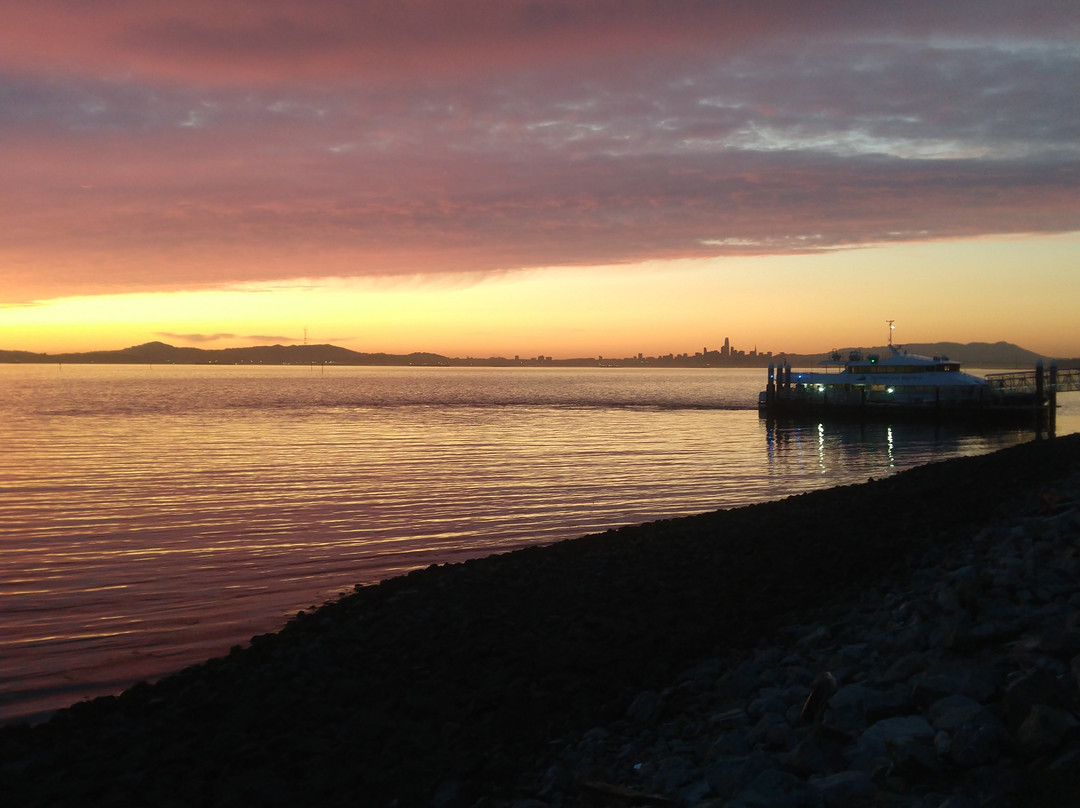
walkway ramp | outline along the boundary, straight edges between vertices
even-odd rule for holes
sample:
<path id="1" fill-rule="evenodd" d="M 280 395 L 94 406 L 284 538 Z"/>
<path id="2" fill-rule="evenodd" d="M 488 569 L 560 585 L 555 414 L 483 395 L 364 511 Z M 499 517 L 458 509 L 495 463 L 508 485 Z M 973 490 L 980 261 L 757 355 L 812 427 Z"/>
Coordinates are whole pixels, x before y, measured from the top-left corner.
<path id="1" fill-rule="evenodd" d="M 984 377 L 992 389 L 1006 395 L 1032 395 L 1038 393 L 1038 370 L 988 374 Z M 1076 369 L 1057 370 L 1055 379 L 1051 381 L 1052 375 L 1048 370 L 1041 371 L 1043 378 L 1043 392 L 1047 394 L 1054 392 L 1060 393 L 1080 391 L 1080 370 Z"/>

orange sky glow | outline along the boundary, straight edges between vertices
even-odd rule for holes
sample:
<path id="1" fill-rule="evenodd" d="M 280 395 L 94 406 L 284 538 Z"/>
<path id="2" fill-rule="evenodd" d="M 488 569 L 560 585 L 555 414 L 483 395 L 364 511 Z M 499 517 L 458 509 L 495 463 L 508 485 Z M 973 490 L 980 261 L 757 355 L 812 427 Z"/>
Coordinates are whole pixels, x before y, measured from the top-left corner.
<path id="1" fill-rule="evenodd" d="M 1051 357 L 1080 357 L 1080 18 L 1069 3 L 1013 1 L 801 4 L 530 2 L 483 0 L 466 4 L 203 0 L 163 5 L 122 0 L 90 6 L 54 0 L 29 4 L 0 0 L 6 48 L 0 67 L 4 188 L 0 208 L 0 348 L 49 352 L 120 348 L 153 340 L 211 348 L 281 342 L 329 342 L 360 351 L 431 351 L 454 356 L 628 356 L 700 351 L 729 339 L 737 348 L 797 352 L 883 343 L 894 318 L 898 342 L 1009 341 Z"/>

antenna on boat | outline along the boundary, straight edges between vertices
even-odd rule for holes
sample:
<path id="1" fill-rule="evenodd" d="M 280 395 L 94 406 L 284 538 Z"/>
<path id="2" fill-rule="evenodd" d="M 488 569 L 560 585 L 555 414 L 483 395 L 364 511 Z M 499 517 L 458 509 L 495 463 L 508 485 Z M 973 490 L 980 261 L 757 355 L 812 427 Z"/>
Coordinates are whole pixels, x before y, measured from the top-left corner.
<path id="1" fill-rule="evenodd" d="M 889 331 L 888 344 L 891 348 L 893 343 L 892 337 L 892 333 L 895 327 L 893 324 L 895 320 L 890 319 L 886 321 L 889 327 Z"/>

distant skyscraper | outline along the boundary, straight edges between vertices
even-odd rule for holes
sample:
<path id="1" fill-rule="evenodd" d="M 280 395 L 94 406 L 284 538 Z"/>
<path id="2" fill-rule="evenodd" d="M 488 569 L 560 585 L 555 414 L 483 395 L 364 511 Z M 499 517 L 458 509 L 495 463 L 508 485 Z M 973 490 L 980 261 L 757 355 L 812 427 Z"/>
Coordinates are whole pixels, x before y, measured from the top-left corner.
<path id="1" fill-rule="evenodd" d="M 724 356 L 730 356 L 730 341 L 728 337 L 725 337 L 723 350 L 722 352 Z"/>

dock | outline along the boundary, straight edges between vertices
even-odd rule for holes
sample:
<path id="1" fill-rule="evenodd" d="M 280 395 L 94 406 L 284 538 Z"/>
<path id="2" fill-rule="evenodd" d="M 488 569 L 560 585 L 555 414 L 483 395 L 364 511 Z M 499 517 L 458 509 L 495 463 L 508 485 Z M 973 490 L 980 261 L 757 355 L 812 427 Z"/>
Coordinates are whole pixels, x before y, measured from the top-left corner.
<path id="1" fill-rule="evenodd" d="M 944 373 L 889 375 L 847 373 L 833 374 L 793 373 L 790 364 L 782 362 L 775 369 L 770 364 L 767 387 L 758 400 L 760 413 L 767 418 L 809 416 L 868 420 L 893 419 L 956 420 L 1029 424 L 1040 434 L 1054 435 L 1056 428 L 1057 395 L 1061 393 L 1080 391 L 1080 369 L 1058 369 L 1054 361 L 1046 368 L 1041 360 L 1033 370 L 992 373 L 981 379 L 957 373 L 958 363 L 948 363 L 947 357 L 934 357 L 935 369 Z M 876 355 L 869 358 L 869 370 L 887 370 L 878 365 Z M 962 375 L 970 381 L 962 387 L 948 383 Z"/>

